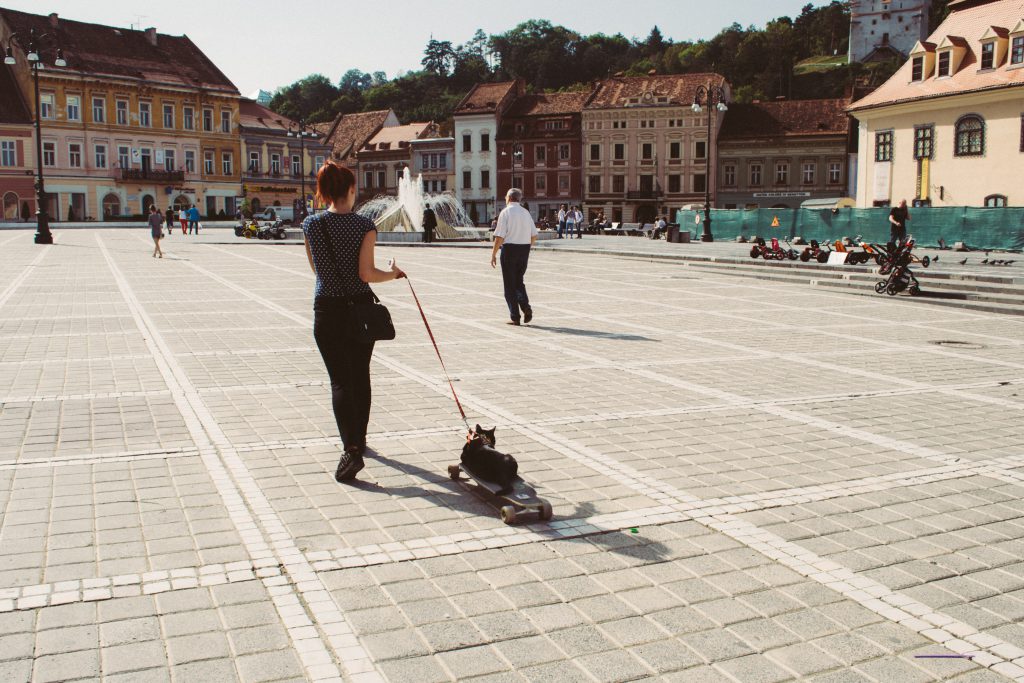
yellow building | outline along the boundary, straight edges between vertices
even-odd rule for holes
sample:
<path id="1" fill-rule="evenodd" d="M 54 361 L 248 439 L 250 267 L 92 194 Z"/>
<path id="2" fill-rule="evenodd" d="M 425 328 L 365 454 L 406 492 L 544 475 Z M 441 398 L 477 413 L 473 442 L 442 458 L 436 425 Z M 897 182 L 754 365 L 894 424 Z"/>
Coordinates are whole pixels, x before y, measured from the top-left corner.
<path id="1" fill-rule="evenodd" d="M 1019 170 L 1024 164 L 1024 0 L 956 0 L 949 4 L 950 15 L 927 40 L 916 43 L 906 63 L 881 87 L 848 109 L 859 122 L 858 207 L 884 206 L 904 200 L 923 206 L 1024 206 L 1024 189 Z"/>
<path id="2" fill-rule="evenodd" d="M 44 172 L 53 220 L 93 220 L 142 214 L 151 203 L 162 209 L 196 204 L 204 215 L 233 214 L 240 191 L 239 91 L 187 37 L 158 34 L 155 29 L 136 31 L 61 19 L 55 14 L 44 16 L 0 9 L 0 38 L 6 45 L 13 32 L 26 37 L 30 31 L 52 34 L 41 55 L 46 68 L 40 71 L 40 91 Z M 15 55 L 14 75 L 33 112 L 35 108 L 31 71 L 23 53 Z M 68 66 L 54 67 L 55 48 L 61 47 Z"/>

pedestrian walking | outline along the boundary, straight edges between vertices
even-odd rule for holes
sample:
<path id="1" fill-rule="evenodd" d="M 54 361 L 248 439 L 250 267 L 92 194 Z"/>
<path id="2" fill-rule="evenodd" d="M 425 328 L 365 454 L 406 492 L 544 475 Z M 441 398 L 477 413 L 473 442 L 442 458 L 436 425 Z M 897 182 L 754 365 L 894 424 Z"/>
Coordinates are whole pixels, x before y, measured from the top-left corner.
<path id="1" fill-rule="evenodd" d="M 181 230 L 183 235 L 187 234 L 187 229 L 188 215 L 186 207 L 183 205 L 180 209 L 178 213 L 178 218 L 180 222 Z"/>
<path id="2" fill-rule="evenodd" d="M 196 235 L 199 235 L 199 224 L 200 214 L 197 207 L 194 205 L 189 208 L 187 213 L 188 221 L 188 228 L 189 234 L 193 234 L 193 228 Z"/>
<path id="3" fill-rule="evenodd" d="M 494 234 L 494 244 L 491 257 L 491 268 L 496 267 L 499 249 L 501 264 L 505 298 L 510 314 L 509 324 L 517 326 L 521 324 L 520 309 L 523 322 L 530 323 L 533 317 L 533 311 L 530 305 L 524 282 L 524 276 L 527 268 L 531 247 L 535 242 L 538 231 L 530 213 L 521 204 L 523 193 L 519 188 L 510 188 L 506 195 L 506 208 L 502 210 L 498 217 L 498 224 Z"/>
<path id="4" fill-rule="evenodd" d="M 889 216 L 890 228 L 890 241 L 898 246 L 905 242 L 907 234 L 906 227 L 906 223 L 910 220 L 910 216 L 906 200 L 902 199 L 899 206 L 893 208 L 890 212 Z"/>
<path id="5" fill-rule="evenodd" d="M 173 231 L 173 227 L 175 223 L 176 214 L 173 209 L 173 207 L 169 207 L 166 211 L 165 218 L 165 223 L 167 231 L 167 236 L 170 236 Z"/>
<path id="6" fill-rule="evenodd" d="M 306 218 L 302 225 L 309 264 L 316 276 L 314 299 L 314 337 L 330 378 L 333 408 L 343 447 L 335 476 L 338 482 L 352 480 L 364 465 L 363 458 L 366 448 L 366 433 L 371 404 L 370 364 L 374 343 L 361 343 L 353 333 L 354 305 L 377 300 L 369 284 L 389 281 L 404 277 L 405 273 L 392 263 L 390 270 L 377 269 L 374 262 L 376 227 L 372 221 L 352 211 L 356 196 L 355 176 L 350 169 L 328 160 L 318 171 L 316 183 L 316 200 L 329 206 L 327 210 Z"/>
<path id="7" fill-rule="evenodd" d="M 423 212 L 422 220 L 422 224 L 424 232 L 423 239 L 424 243 L 432 243 L 434 240 L 434 235 L 437 225 L 437 220 L 435 212 L 430 207 L 426 207 Z"/>
<path id="8" fill-rule="evenodd" d="M 575 226 L 577 239 L 582 239 L 583 223 L 583 214 L 577 206 L 572 206 L 572 215 L 573 225 Z M 570 232 L 570 239 L 571 237 L 571 230 Z"/>
<path id="9" fill-rule="evenodd" d="M 566 227 L 567 209 L 567 205 L 562 204 L 559 209 L 557 216 L 558 224 L 558 238 L 562 239 Z"/>
<path id="10" fill-rule="evenodd" d="M 160 241 L 163 235 L 163 227 L 165 223 L 165 218 L 157 209 L 155 205 L 150 205 L 150 214 L 148 218 L 148 223 L 151 230 L 151 235 L 154 241 L 154 250 L 152 256 L 162 258 L 163 254 L 160 245 Z"/>

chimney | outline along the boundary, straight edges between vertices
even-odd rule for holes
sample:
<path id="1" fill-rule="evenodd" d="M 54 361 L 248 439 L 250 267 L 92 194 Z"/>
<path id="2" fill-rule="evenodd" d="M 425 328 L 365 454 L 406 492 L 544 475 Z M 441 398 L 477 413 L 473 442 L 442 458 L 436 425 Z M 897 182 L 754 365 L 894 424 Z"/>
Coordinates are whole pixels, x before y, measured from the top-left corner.
<path id="1" fill-rule="evenodd" d="M 58 28 L 59 18 L 57 13 L 51 13 L 48 17 L 50 25 L 54 29 Z"/>
<path id="2" fill-rule="evenodd" d="M 146 28 L 145 33 L 146 37 L 149 43 L 155 47 L 157 44 L 157 33 L 155 28 Z"/>

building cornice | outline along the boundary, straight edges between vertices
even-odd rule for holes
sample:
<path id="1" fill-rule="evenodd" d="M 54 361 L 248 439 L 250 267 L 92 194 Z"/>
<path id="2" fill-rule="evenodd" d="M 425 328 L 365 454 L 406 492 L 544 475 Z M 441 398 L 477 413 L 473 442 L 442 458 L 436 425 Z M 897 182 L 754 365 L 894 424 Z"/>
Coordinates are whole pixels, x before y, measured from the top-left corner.
<path id="1" fill-rule="evenodd" d="M 847 109 L 848 113 L 859 120 L 875 117 L 880 114 L 894 113 L 898 111 L 912 111 L 918 108 L 917 105 L 923 105 L 927 107 L 938 100 L 948 100 L 953 101 L 964 98 L 974 98 L 992 95 L 984 98 L 993 101 L 1004 99 L 1002 96 L 1015 89 L 1024 89 L 1024 83 L 1019 82 L 960 91 L 953 93 L 941 93 L 904 99 Z"/>

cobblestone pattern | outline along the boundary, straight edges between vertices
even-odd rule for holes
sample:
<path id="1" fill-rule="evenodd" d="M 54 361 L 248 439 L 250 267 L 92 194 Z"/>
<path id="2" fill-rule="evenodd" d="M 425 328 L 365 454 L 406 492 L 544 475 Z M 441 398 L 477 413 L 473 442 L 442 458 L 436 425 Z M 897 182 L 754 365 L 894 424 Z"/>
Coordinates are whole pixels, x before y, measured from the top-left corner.
<path id="1" fill-rule="evenodd" d="M 1019 391 L 1024 371 L 1020 323 L 1013 319 L 815 292 L 599 256 L 536 253 L 527 276 L 538 317 L 533 327 L 505 328 L 499 282 L 477 250 L 392 250 L 412 275 L 472 418 L 499 426 L 499 446 L 517 455 L 523 472 L 555 504 L 556 522 L 505 527 L 491 506 L 448 479 L 443 467 L 456 459 L 461 425 L 403 283 L 380 285 L 401 334 L 377 349 L 371 441 L 376 451 L 357 487 L 339 487 L 330 477 L 337 452 L 329 395 L 310 331 L 311 276 L 301 249 L 209 246 L 171 238 L 162 261 L 147 258 L 146 238 L 129 232 L 74 232 L 41 251 L 26 233 L 0 237 L 5 263 L 0 285 L 0 679 L 289 680 L 733 680 L 1024 680 L 1019 508 L 1024 480 Z M 961 653 L 973 659 L 920 659 L 935 653 Z"/>

